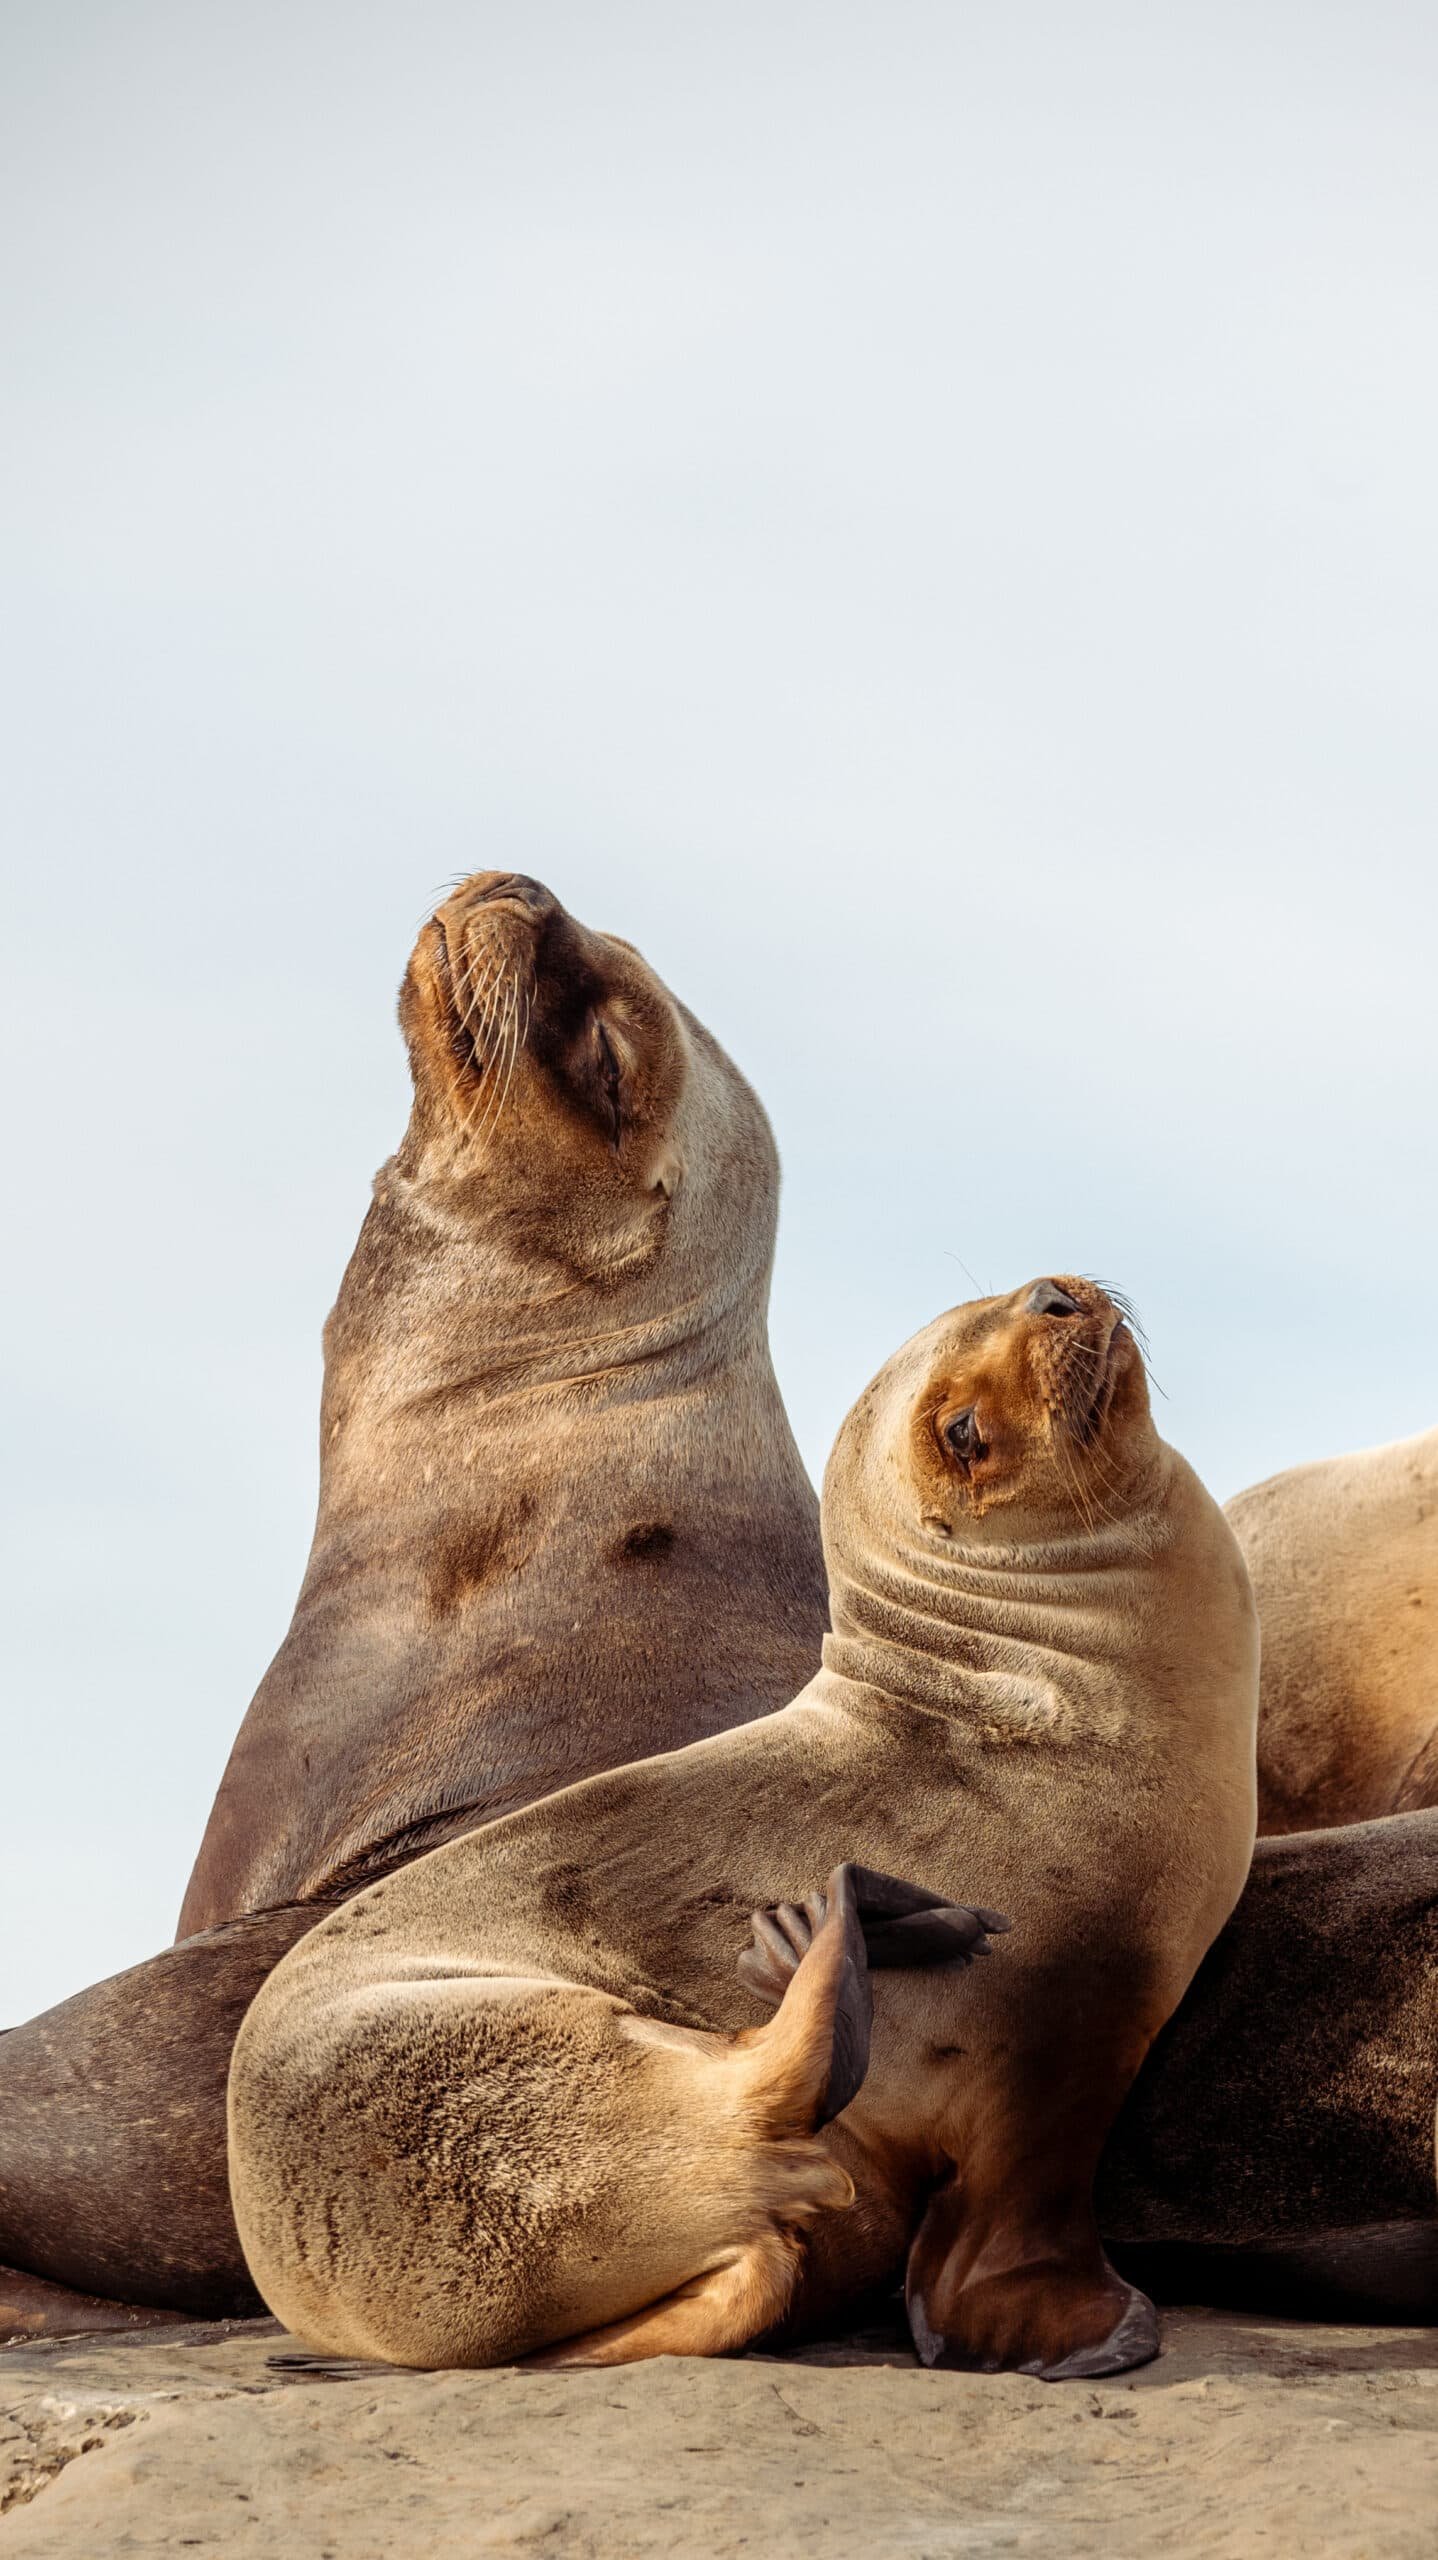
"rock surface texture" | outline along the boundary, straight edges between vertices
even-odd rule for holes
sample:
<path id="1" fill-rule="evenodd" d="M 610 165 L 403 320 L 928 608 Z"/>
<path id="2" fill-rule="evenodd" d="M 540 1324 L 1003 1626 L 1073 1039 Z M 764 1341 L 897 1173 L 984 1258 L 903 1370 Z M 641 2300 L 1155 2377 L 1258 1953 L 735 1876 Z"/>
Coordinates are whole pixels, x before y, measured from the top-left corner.
<path id="1" fill-rule="evenodd" d="M 1319 2554 L 1345 2560 L 1431 2560 L 1438 2503 L 1438 2330 L 1311 2326 L 1193 2310 L 1165 2314 L 1165 2355 L 1140 2373 L 1091 2387 L 920 2370 L 894 2327 L 785 2358 L 677 2359 L 565 2376 L 514 2369 L 432 2375 L 375 2370 L 334 2380 L 275 2365 L 291 2344 L 273 2323 L 237 2323 L 11 2347 L 0 2358 L 0 2560 L 137 2560 L 189 2551 L 267 2560 L 425 2560 L 437 2553 L 553 2555 L 553 2560 L 773 2560 L 819 2551 L 831 2560 L 984 2560 L 990 2554 L 1089 2556 Z"/>

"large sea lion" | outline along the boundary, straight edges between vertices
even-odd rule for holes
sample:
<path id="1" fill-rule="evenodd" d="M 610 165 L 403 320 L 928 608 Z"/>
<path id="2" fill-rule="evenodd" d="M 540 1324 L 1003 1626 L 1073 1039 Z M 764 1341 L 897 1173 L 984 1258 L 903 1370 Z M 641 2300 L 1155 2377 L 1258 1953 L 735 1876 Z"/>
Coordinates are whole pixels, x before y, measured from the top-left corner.
<path id="1" fill-rule="evenodd" d="M 1238 1495 L 1226 1508 L 1250 1570 L 1260 1611 L 1262 1654 L 1258 1756 L 1260 1832 L 1281 1833 L 1338 1825 L 1438 1804 L 1438 1432 L 1436 1428 L 1410 1439 L 1287 1471 Z"/>
<path id="2" fill-rule="evenodd" d="M 779 1172 L 762 1106 L 718 1045 L 626 943 L 582 929 L 538 882 L 497 872 L 467 881 L 420 936 L 399 999 L 414 1078 L 414 1110 L 400 1150 L 384 1168 L 325 1336 L 319 1521 L 293 1624 L 240 1729 L 186 1895 L 181 1936 L 250 1909 L 325 1895 L 590 1772 L 720 1730 L 780 1704 L 812 1670 L 825 1618 L 817 1513 L 773 1375 L 765 1327 Z"/>
<path id="3" fill-rule="evenodd" d="M 759 1715 L 790 1697 L 817 1662 L 826 1609 L 816 1507 L 769 1364 L 765 1313 L 776 1218 L 777 1156 L 761 1105 L 723 1052 L 628 944 L 584 929 L 534 880 L 490 872 L 465 882 L 420 934 L 400 995 L 415 1095 L 403 1144 L 384 1169 L 326 1333 L 318 1529 L 291 1630 L 241 1729 L 184 1903 L 179 1946 L 0 2039 L 0 2260 L 84 2291 L 214 2313 L 253 2303 L 230 2214 L 223 2153 L 224 2089 L 233 2033 L 271 1963 L 337 1899 L 418 1850 L 575 1778 Z"/>
<path id="4" fill-rule="evenodd" d="M 1115 2371 L 1156 2351 L 1153 2309 L 1106 2265 L 1093 2216 L 1092 2183 L 1103 2141 L 1140 2062 L 1239 1895 L 1253 1842 L 1257 1632 L 1247 1575 L 1220 1510 L 1152 1427 L 1142 1356 L 1115 1303 L 1090 1282 L 1063 1278 L 943 1316 L 893 1358 L 847 1417 L 825 1479 L 825 1531 L 834 1627 L 817 1677 L 777 1716 L 582 1785 L 444 1848 L 365 1891 L 303 1940 L 270 1977 L 238 2036 L 230 2081 L 231 2185 L 250 2268 L 271 2308 L 320 2349 L 421 2365 L 490 2363 L 548 2348 L 582 2362 L 735 2348 L 778 2319 L 825 2316 L 906 2264 L 911 2323 L 922 2355 L 1058 2375 Z M 977 1975 L 904 1961 L 906 1931 L 925 1955 L 969 1952 L 993 1913 L 959 1907 L 975 1892 L 1013 1917 L 1013 1936 Z M 771 2025 L 754 2025 L 759 1994 L 780 2001 Z M 866 1921 L 885 1971 L 869 1983 Z M 753 1911 L 757 1946 L 735 1969 Z"/>

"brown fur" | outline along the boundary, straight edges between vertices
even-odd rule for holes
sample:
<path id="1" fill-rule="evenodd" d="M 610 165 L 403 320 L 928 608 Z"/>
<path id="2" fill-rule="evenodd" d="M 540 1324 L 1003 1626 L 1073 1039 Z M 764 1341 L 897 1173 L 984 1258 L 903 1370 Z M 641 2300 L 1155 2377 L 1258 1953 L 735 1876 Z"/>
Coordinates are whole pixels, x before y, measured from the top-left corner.
<path id="1" fill-rule="evenodd" d="M 1438 2317 L 1438 2184 L 1435 2180 L 1435 2112 L 1438 2108 L 1438 1809 L 1260 1841 L 1239 1909 L 1206 1958 L 1179 2012 L 1161 2034 L 1114 2131 L 1099 2183 L 1100 2220 L 1131 2274 L 1149 2276 L 1176 2300 L 1229 2300 L 1316 2316 Z"/>
<path id="2" fill-rule="evenodd" d="M 321 2348 L 418 2364 L 485 2363 L 563 2344 L 583 2358 L 731 2347 L 784 2305 L 800 2321 L 830 2313 L 910 2261 L 910 2315 L 924 2355 L 1070 2373 L 1108 2371 L 1154 2351 L 1151 2312 L 1105 2265 L 1090 2193 L 1101 2145 L 1141 2059 L 1237 1897 L 1252 1846 L 1256 1625 L 1242 1560 L 1216 1506 L 1152 1428 L 1140 1355 L 1114 1304 L 1090 1283 L 1064 1281 L 964 1309 L 938 1321 L 893 1359 L 849 1415 L 826 1476 L 825 1521 L 834 1623 L 819 1676 L 778 1716 L 580 1786 L 439 1851 L 364 1893 L 301 1943 L 265 1986 L 238 2039 L 230 2086 L 232 2191 L 251 2269 L 272 2308 Z M 736 1968 L 750 1910 L 798 1902 L 830 1866 L 854 1858 L 958 1902 L 977 1892 L 1013 1916 L 1013 1933 L 983 1969 L 886 1971 L 874 1978 L 872 2064 L 857 2097 L 828 2132 L 776 2136 L 765 2106 L 774 2047 L 753 2044 L 754 1998 Z M 805 1993 L 817 1938 L 770 2030 Z M 824 2170 L 853 2182 L 852 2210 L 822 2189 Z"/>
<path id="3" fill-rule="evenodd" d="M 1253 1579 L 1262 1632 L 1259 1746 L 1259 1828 L 1275 1834 L 1355 1822 L 1438 1804 L 1438 1428 L 1411 1439 L 1290 1471 L 1243 1492 L 1226 1507 Z"/>
<path id="4" fill-rule="evenodd" d="M 753 1718 L 789 1698 L 816 1663 L 826 1613 L 816 1504 L 793 1443 L 768 1357 L 766 1307 L 777 1198 L 776 1153 L 760 1104 L 726 1057 L 627 944 L 584 930 L 534 881 L 494 872 L 466 881 L 421 934 L 400 997 L 414 1080 L 412 1120 L 376 1191 L 327 1330 L 318 1528 L 292 1627 L 240 1731 L 187 1893 L 178 1947 L 0 2040 L 0 2259 L 90 2291 L 219 2312 L 251 2297 L 228 2206 L 223 2155 L 224 2087 L 233 2030 L 277 1953 L 343 1895 L 423 1848 L 577 1777 Z"/>

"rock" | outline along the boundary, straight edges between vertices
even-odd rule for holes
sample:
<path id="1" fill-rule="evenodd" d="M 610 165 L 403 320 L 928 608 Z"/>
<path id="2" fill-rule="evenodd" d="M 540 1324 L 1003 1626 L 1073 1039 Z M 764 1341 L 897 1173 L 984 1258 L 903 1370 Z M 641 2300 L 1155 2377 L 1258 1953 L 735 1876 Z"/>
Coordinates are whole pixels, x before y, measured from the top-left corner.
<path id="1" fill-rule="evenodd" d="M 990 2553 L 1120 2560 L 1160 2550 L 1225 2560 L 1319 2554 L 1352 2560 L 1431 2560 L 1438 2501 L 1438 2331 L 1316 2326 L 1193 2310 L 1166 2313 L 1164 2357 L 1137 2374 L 1093 2387 L 922 2371 L 893 2327 L 778 2358 L 667 2360 L 588 2374 L 368 2372 L 339 2380 L 273 2361 L 294 2347 L 272 2322 L 225 2323 L 14 2347 L 0 2358 L 0 2560 L 141 2560 L 193 2550 L 257 2560 L 434 2560 L 437 2554 L 550 2554 L 557 2560 L 870 2560 L 985 2560 Z"/>

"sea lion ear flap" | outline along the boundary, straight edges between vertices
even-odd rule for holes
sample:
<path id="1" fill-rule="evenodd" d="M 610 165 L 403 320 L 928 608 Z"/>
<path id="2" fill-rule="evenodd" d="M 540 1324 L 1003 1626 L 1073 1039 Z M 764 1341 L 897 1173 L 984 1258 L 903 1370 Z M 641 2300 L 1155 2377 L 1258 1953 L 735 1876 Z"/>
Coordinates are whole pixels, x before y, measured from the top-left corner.
<path id="1" fill-rule="evenodd" d="M 752 2080 L 747 2099 L 762 2132 L 771 2139 L 808 2134 L 838 2115 L 857 2093 L 868 2069 L 872 2006 L 863 1932 L 849 1866 L 841 1866 L 804 1906 L 778 1906 L 771 1946 L 757 1931 L 769 1914 L 756 1915 L 757 1946 L 740 1959 L 741 1977 L 771 1998 L 767 1983 L 787 1965 L 793 1969 L 773 2020 L 762 2028 L 743 2031 L 736 2044 L 747 2051 Z M 771 1969 L 763 1983 L 757 1978 L 766 1961 Z"/>

